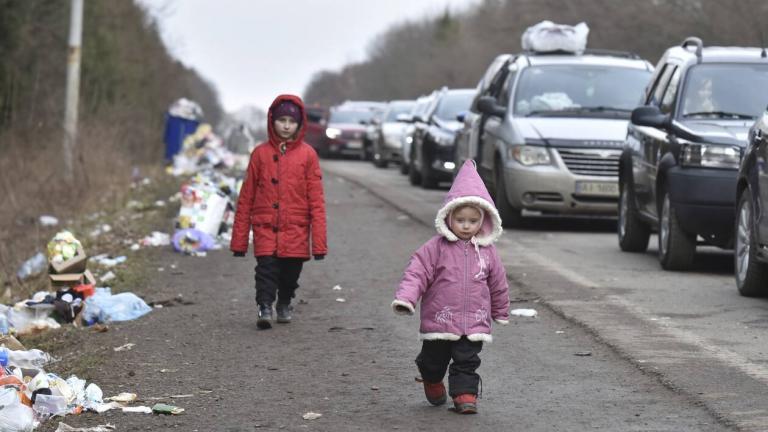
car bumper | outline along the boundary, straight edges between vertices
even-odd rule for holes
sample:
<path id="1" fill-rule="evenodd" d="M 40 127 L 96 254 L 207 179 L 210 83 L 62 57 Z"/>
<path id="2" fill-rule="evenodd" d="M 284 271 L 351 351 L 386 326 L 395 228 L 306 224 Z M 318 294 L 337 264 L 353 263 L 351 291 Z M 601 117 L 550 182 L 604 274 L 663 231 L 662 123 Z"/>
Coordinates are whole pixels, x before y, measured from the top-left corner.
<path id="1" fill-rule="evenodd" d="M 429 164 L 437 180 L 442 181 L 452 181 L 455 167 L 454 156 L 454 150 L 452 146 L 443 146 L 431 145 L 428 149 L 428 160 L 422 162 Z"/>
<path id="2" fill-rule="evenodd" d="M 393 139 L 389 139 L 385 138 L 380 149 L 380 152 L 383 158 L 388 161 L 402 161 L 402 141 L 394 141 Z"/>
<path id="3" fill-rule="evenodd" d="M 328 152 L 335 154 L 352 155 L 359 155 L 363 153 L 363 140 L 356 140 L 338 139 L 334 139 L 328 140 L 327 148 Z"/>
<path id="4" fill-rule="evenodd" d="M 504 176 L 508 202 L 517 208 L 550 213 L 615 215 L 617 211 L 618 195 L 618 178 L 613 176 L 588 176 L 574 174 L 563 166 L 524 166 L 514 161 L 510 161 L 505 165 Z M 600 191 L 585 191 L 581 188 L 585 185 L 596 186 Z"/>
<path id="5" fill-rule="evenodd" d="M 737 170 L 724 170 L 689 168 L 673 167 L 667 173 L 667 184 L 670 202 L 674 206 L 678 219 L 685 230 L 699 235 L 709 242 L 722 247 L 730 247 L 734 229 L 737 180 Z"/>

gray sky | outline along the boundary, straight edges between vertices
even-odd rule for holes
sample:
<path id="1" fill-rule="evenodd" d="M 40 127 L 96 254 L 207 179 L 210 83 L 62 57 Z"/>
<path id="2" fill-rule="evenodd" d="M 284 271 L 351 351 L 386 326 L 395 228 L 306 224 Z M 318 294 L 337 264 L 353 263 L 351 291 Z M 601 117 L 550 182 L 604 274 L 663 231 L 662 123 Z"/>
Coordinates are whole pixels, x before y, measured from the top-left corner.
<path id="1" fill-rule="evenodd" d="M 231 112 L 245 105 L 253 105 L 266 109 L 278 93 L 301 94 L 313 73 L 323 69 L 338 70 L 348 62 L 363 60 L 371 40 L 393 24 L 407 20 L 414 20 L 441 13 L 448 7 L 453 11 L 463 10 L 480 0 L 137 0 L 141 4 L 146 5 L 159 20 L 163 38 L 173 54 L 186 64 L 195 68 L 217 87 L 224 108 Z"/>

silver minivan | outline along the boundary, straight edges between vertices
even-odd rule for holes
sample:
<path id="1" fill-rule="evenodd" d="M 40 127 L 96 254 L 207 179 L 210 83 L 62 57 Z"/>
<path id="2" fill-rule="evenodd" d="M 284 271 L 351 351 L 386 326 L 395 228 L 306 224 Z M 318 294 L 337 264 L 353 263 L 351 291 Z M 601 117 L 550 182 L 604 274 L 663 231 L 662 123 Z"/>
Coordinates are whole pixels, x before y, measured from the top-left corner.
<path id="1" fill-rule="evenodd" d="M 616 214 L 619 192 L 617 179 L 619 158 L 626 134 L 628 120 L 631 112 L 640 102 L 653 70 L 650 63 L 631 53 L 587 50 L 582 54 L 552 53 L 527 53 L 497 57 L 488 69 L 496 69 L 492 79 L 483 76 L 470 112 L 460 116 L 466 126 L 457 143 L 458 163 L 463 158 L 475 158 L 481 176 L 493 194 L 503 220 L 508 227 L 522 224 L 523 210 L 541 213 L 570 214 Z"/>

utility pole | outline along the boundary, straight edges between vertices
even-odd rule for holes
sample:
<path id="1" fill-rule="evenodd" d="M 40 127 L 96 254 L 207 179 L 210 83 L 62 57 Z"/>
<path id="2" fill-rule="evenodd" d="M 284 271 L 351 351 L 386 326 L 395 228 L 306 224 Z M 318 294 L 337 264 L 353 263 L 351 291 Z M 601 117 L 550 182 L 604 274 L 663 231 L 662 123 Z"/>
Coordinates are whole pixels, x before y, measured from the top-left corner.
<path id="1" fill-rule="evenodd" d="M 83 0 L 71 0 L 71 7 L 68 56 L 64 130 L 64 156 L 66 180 L 71 183 L 74 181 L 74 157 L 77 135 L 78 108 L 79 96 L 80 70 L 81 46 L 82 32 Z"/>

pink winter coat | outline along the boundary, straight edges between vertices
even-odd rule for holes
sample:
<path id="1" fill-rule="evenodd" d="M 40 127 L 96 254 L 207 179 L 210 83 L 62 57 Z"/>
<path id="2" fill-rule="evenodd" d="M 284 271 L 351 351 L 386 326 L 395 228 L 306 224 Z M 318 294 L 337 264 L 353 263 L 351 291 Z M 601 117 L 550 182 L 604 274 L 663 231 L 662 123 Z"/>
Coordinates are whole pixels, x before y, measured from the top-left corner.
<path id="1" fill-rule="evenodd" d="M 501 219 L 472 161 L 468 161 L 462 167 L 435 220 L 438 235 L 432 238 L 414 253 L 396 292 L 392 307 L 402 306 L 412 313 L 420 300 L 420 340 L 456 340 L 465 335 L 469 340 L 491 342 L 492 319 L 501 324 L 507 324 L 509 315 L 509 297 L 506 273 L 493 243 L 501 234 Z M 471 204 L 484 210 L 483 224 L 479 233 L 469 241 L 459 239 L 449 230 L 447 221 L 453 209 L 463 204 Z"/>

